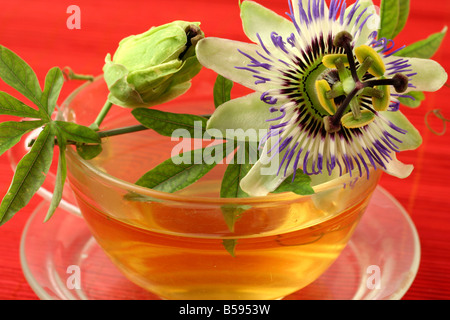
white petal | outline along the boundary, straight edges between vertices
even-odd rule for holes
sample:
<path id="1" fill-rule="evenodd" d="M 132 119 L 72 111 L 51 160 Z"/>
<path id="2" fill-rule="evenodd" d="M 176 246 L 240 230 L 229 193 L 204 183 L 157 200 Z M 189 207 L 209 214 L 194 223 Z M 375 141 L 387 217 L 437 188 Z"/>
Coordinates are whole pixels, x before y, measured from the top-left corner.
<path id="1" fill-rule="evenodd" d="M 202 65 L 237 83 L 241 84 L 256 91 L 264 92 L 272 87 L 270 81 L 265 83 L 255 84 L 256 80 L 253 76 L 252 72 L 247 70 L 237 69 L 237 67 L 246 67 L 251 62 L 248 58 L 241 54 L 238 50 L 242 51 L 255 57 L 257 50 L 262 51 L 262 48 L 257 45 L 253 44 L 230 40 L 212 37 L 201 39 L 197 45 L 197 58 Z"/>
<path id="2" fill-rule="evenodd" d="M 227 130 L 233 130 L 236 134 L 243 133 L 248 141 L 259 141 L 269 129 L 271 122 L 266 120 L 274 118 L 280 115 L 280 112 L 270 113 L 270 105 L 267 104 L 260 99 L 261 93 L 253 93 L 246 96 L 230 100 L 218 107 L 212 115 L 207 124 L 207 129 L 216 129 L 220 130 L 224 137 L 227 136 Z"/>
<path id="3" fill-rule="evenodd" d="M 407 178 L 412 172 L 414 168 L 413 165 L 407 165 L 398 160 L 397 159 L 395 153 L 391 155 L 392 159 L 390 162 L 386 163 L 386 169 L 382 170 L 393 176 L 397 177 L 401 179 Z"/>
<path id="4" fill-rule="evenodd" d="M 244 1 L 241 5 L 241 17 L 244 31 L 249 39 L 258 44 L 260 43 L 257 34 L 259 34 L 264 44 L 267 48 L 272 48 L 273 44 L 271 38 L 271 33 L 274 32 L 281 36 L 285 39 L 295 32 L 297 32 L 292 22 L 274 12 L 255 2 L 251 1 Z"/>
<path id="5" fill-rule="evenodd" d="M 280 164 L 286 152 L 288 152 L 288 148 L 286 148 L 281 152 L 276 154 L 272 159 L 267 156 L 267 151 L 272 148 L 274 142 L 278 141 L 278 137 L 276 137 L 268 140 L 265 145 L 260 158 L 254 165 L 244 178 L 240 181 L 240 186 L 242 190 L 251 196 L 263 196 L 275 190 L 286 178 L 293 174 L 294 170 L 293 162 L 292 160 L 286 168 L 286 160 L 279 171 Z"/>
<path id="6" fill-rule="evenodd" d="M 413 72 L 418 74 L 411 77 L 411 84 L 417 88 L 409 87 L 406 92 L 413 91 L 424 91 L 433 92 L 438 90 L 447 82 L 448 76 L 445 70 L 440 64 L 433 60 L 428 59 L 412 58 L 407 58 Z"/>
<path id="7" fill-rule="evenodd" d="M 295 19 L 299 24 L 301 20 L 299 10 L 300 12 L 299 3 L 301 1 L 303 10 L 307 13 L 309 8 L 309 6 L 310 2 L 312 7 L 312 5 L 311 0 L 291 0 L 292 4 L 292 8 L 294 15 Z M 327 4 L 324 0 L 319 0 L 319 6 L 321 9 L 323 4 L 324 8 L 324 13 L 325 17 L 328 17 L 329 10 Z"/>
<path id="8" fill-rule="evenodd" d="M 358 3 L 359 7 L 354 14 L 347 29 L 346 30 L 357 36 L 356 37 L 354 46 L 357 47 L 372 41 L 369 37 L 374 31 L 378 31 L 379 27 L 380 19 L 376 12 L 376 8 L 373 4 L 371 0 L 360 0 Z M 346 13 L 346 18 L 350 11 L 355 3 L 347 8 Z M 364 14 L 359 18 L 357 26 L 355 24 L 357 19 L 364 10 Z M 367 20 L 361 30 L 359 30 L 361 25 L 367 18 Z"/>
<path id="9" fill-rule="evenodd" d="M 273 191 L 285 180 L 284 174 L 276 175 L 276 172 L 271 174 L 264 174 L 265 171 L 269 172 L 274 169 L 278 169 L 277 167 L 263 164 L 260 159 L 258 160 L 244 178 L 240 181 L 240 186 L 242 190 L 251 196 L 264 196 Z"/>

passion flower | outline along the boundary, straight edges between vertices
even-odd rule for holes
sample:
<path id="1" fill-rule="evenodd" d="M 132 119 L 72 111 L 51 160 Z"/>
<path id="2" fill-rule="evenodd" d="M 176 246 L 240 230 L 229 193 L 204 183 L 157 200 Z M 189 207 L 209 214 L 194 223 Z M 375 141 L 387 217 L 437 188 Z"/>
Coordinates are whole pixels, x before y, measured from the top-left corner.
<path id="1" fill-rule="evenodd" d="M 447 75 L 442 67 L 434 60 L 394 56 L 397 50 L 392 50 L 392 40 L 377 39 L 378 17 L 371 0 L 358 1 L 347 8 L 344 1 L 331 0 L 329 8 L 323 0 L 293 0 L 288 15 L 291 21 L 252 1 L 244 1 L 241 5 L 241 16 L 245 33 L 254 44 L 215 38 L 206 38 L 199 42 L 197 52 L 198 59 L 203 65 L 232 80 L 256 91 L 248 96 L 229 101 L 218 107 L 208 122 L 208 129 L 213 128 L 221 130 L 236 129 L 243 123 L 257 130 L 268 128 L 268 134 L 260 141 L 263 148 L 261 157 L 241 182 L 241 188 L 251 196 L 264 195 L 276 189 L 286 177 L 295 174 L 298 168 L 310 175 L 326 174 L 330 177 L 347 173 L 360 176 L 369 175 L 370 168 L 381 169 L 390 174 L 402 178 L 407 177 L 413 169 L 412 165 L 405 165 L 396 158 L 396 152 L 417 148 L 422 141 L 419 133 L 399 110 L 399 98 L 408 98 L 408 91 L 436 91 L 446 82 Z M 238 104 L 250 107 L 237 114 Z M 262 120 L 261 115 L 269 115 Z"/>

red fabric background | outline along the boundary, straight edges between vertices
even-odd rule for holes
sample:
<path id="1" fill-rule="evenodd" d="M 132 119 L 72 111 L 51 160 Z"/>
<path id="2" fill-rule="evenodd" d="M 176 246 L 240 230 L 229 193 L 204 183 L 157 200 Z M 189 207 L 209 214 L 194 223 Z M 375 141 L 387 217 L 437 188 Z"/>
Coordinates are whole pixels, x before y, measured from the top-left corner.
<path id="1" fill-rule="evenodd" d="M 173 0 L 167 1 L 113 0 L 79 1 L 23 0 L 8 1 L 0 0 L 0 43 L 16 52 L 32 66 L 42 82 L 48 69 L 54 66 L 70 66 L 79 73 L 100 74 L 106 52 L 114 52 L 119 40 L 131 34 L 141 33 L 150 27 L 179 19 L 202 22 L 202 28 L 208 36 L 217 36 L 246 41 L 241 26 L 237 0 L 195 0 L 189 1 Z M 419 109 L 405 111 L 410 119 L 422 133 L 424 142 L 419 150 L 402 153 L 399 158 L 406 163 L 413 163 L 416 169 L 406 181 L 384 175 L 380 184 L 398 199 L 409 213 L 417 228 L 421 242 L 422 256 L 419 271 L 413 285 L 403 299 L 450 299 L 450 160 L 450 132 L 442 136 L 435 136 L 424 127 L 424 116 L 428 110 L 439 108 L 450 119 L 450 108 L 448 100 L 450 88 L 445 87 L 436 93 L 427 93 L 426 100 Z M 38 299 L 23 276 L 19 260 L 19 249 L 20 237 L 24 224 L 40 199 L 37 195 L 30 204 L 0 229 L 0 299 Z M 425 38 L 431 33 L 440 31 L 450 20 L 450 0 L 432 0 L 424 1 L 412 0 L 410 18 L 405 29 L 396 40 L 396 45 L 407 44 Z M 13 175 L 5 155 L 0 158 L 0 195 L 5 195 Z M 66 10 L 72 3 L 81 7 L 81 30 L 70 30 L 65 26 L 69 15 Z M 441 63 L 446 70 L 450 70 L 450 37 L 447 37 L 434 59 Z M 258 2 L 282 14 L 288 10 L 287 0 L 259 0 Z M 64 86 L 61 99 L 65 98 L 78 82 Z M 1 82 L 0 90 L 14 93 Z M 439 130 L 442 126 L 441 122 L 433 122 Z M 1 116 L 0 121 L 6 121 L 8 117 Z M 206 70 L 204 76 L 210 76 Z"/>

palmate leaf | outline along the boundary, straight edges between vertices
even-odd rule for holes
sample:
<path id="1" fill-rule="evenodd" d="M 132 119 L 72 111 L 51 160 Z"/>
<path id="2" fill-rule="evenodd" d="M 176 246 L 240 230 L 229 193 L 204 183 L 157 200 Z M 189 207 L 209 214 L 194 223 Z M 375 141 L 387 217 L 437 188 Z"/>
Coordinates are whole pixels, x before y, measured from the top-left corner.
<path id="1" fill-rule="evenodd" d="M 0 115 L 9 115 L 16 116 L 24 118 L 33 118 L 37 119 L 42 118 L 39 111 L 28 106 L 14 97 L 4 92 L 0 92 Z"/>
<path id="2" fill-rule="evenodd" d="M 48 115 L 51 116 L 54 110 L 60 93 L 64 82 L 64 77 L 62 72 L 60 68 L 56 67 L 50 69 L 46 76 L 44 88 L 40 101 L 42 106 L 42 110 Z"/>
<path id="3" fill-rule="evenodd" d="M 14 121 L 9 121 L 0 123 L 0 156 L 6 151 L 11 148 L 19 142 L 23 135 L 43 125 L 45 123 L 42 121 L 22 121 L 18 122 Z"/>
<path id="4" fill-rule="evenodd" d="M 75 142 L 90 144 L 98 144 L 102 142 L 97 132 L 92 129 L 88 127 L 71 122 L 59 121 L 54 121 L 54 123 L 58 128 L 59 133 L 65 140 Z"/>
<path id="5" fill-rule="evenodd" d="M 80 140 L 85 140 L 84 129 L 80 135 L 78 125 L 66 125 L 65 123 L 52 121 L 51 116 L 56 106 L 64 81 L 63 73 L 57 66 L 48 71 L 45 81 L 44 90 L 42 91 L 35 73 L 29 65 L 16 54 L 7 48 L 0 46 L 0 78 L 7 84 L 19 92 L 37 106 L 37 110 L 28 106 L 14 97 L 4 92 L 0 92 L 0 114 L 16 116 L 23 118 L 42 119 L 35 121 L 23 121 L 19 122 L 9 121 L 0 124 L 0 155 L 20 141 L 23 135 L 40 126 L 44 127 L 32 145 L 31 149 L 18 163 L 9 189 L 2 201 L 0 207 L 0 224 L 4 223 L 27 204 L 43 183 L 53 160 L 53 154 L 55 143 L 55 135 L 57 135 L 60 152 L 56 184 L 54 194 L 46 220 L 50 217 L 60 202 L 66 175 L 65 153 L 66 139 L 65 134 Z M 94 132 L 96 143 L 100 140 Z"/>
<path id="6" fill-rule="evenodd" d="M 54 121 L 58 129 L 59 135 L 58 140 L 62 139 L 66 142 L 68 141 L 76 143 L 76 149 L 78 154 L 85 160 L 90 160 L 96 157 L 102 152 L 101 139 L 96 131 L 88 127 L 80 125 L 75 123 L 62 121 Z"/>
<path id="7" fill-rule="evenodd" d="M 53 126 L 48 124 L 41 132 L 37 138 L 31 149 L 19 162 L 15 171 L 11 185 L 0 206 L 0 225 L 12 218 L 14 214 L 24 207 L 30 200 L 43 183 L 51 165 L 53 156 L 54 141 Z"/>
<path id="8" fill-rule="evenodd" d="M 12 51 L 0 45 L 0 76 L 4 82 L 14 88 L 38 106 L 41 106 L 41 98 L 42 92 L 36 75 L 30 66 Z"/>
<path id="9" fill-rule="evenodd" d="M 38 107 L 39 111 L 39 118 L 47 121 L 51 121 L 50 117 L 54 110 L 64 81 L 63 72 L 57 67 L 52 68 L 47 74 L 43 91 L 42 91 L 35 73 L 29 65 L 16 54 L 7 48 L 0 45 L 0 78 L 7 84 L 14 88 Z M 21 116 L 19 113 L 14 115 Z"/>

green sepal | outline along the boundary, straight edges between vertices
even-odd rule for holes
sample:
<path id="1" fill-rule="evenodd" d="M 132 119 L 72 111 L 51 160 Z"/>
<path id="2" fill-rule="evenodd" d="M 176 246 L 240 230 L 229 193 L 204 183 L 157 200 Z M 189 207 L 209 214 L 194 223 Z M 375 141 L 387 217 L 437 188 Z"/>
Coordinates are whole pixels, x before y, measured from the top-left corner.
<path id="1" fill-rule="evenodd" d="M 105 64 L 103 69 L 104 73 L 104 78 L 110 92 L 109 96 L 109 100 L 114 104 L 121 105 L 119 101 L 124 101 L 129 104 L 142 105 L 143 103 L 142 97 L 139 94 L 135 89 L 136 88 L 131 87 L 127 81 L 129 71 L 125 66 L 118 64 L 112 63 L 110 55 L 108 54 L 105 59 Z"/>
<path id="2" fill-rule="evenodd" d="M 181 70 L 183 63 L 181 60 L 172 60 L 156 66 L 152 66 L 148 68 L 135 71 L 129 73 L 127 77 L 127 82 L 133 85 L 138 92 L 139 92 L 141 96 L 145 96 L 147 92 L 148 93 L 153 94 L 158 87 L 163 86 L 165 81 L 167 85 L 172 82 L 166 80 L 169 80 L 171 76 Z M 157 90 L 162 91 L 161 88 Z"/>

